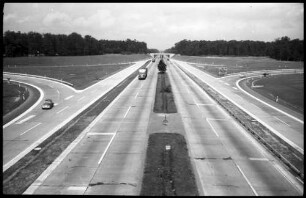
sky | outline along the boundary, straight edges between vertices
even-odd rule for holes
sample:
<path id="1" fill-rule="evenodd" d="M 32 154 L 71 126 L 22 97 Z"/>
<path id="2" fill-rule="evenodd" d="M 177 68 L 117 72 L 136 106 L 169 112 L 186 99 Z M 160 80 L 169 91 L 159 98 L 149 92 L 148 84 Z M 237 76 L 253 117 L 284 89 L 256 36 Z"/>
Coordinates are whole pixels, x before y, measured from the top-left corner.
<path id="1" fill-rule="evenodd" d="M 287 35 L 290 39 L 304 39 L 304 3 L 7 3 L 4 4 L 3 27 L 3 32 L 8 30 L 13 31 L 18 31 L 27 33 L 31 31 L 42 33 L 63 34 L 70 35 L 73 31 L 82 35 L 82 36 L 89 35 L 97 39 L 118 40 L 135 39 L 139 41 L 147 43 L 147 47 L 151 49 L 165 50 L 172 47 L 178 42 L 184 39 L 191 40 L 208 40 L 212 41 L 219 40 L 249 40 L 269 42 Z"/>

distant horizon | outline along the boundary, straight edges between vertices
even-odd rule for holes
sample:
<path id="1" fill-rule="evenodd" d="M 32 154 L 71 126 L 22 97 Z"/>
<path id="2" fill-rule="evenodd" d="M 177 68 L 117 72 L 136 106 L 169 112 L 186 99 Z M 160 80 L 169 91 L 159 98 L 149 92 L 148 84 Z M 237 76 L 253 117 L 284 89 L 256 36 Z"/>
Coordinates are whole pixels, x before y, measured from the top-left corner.
<path id="1" fill-rule="evenodd" d="M 133 39 L 147 43 L 147 48 L 152 49 L 164 50 L 171 48 L 175 43 L 185 39 L 188 40 L 205 40 L 210 41 L 223 40 L 227 41 L 234 40 L 240 41 L 247 40 L 269 42 L 281 37 L 286 36 L 292 39 L 304 39 L 304 3 L 5 3 L 3 11 L 3 32 L 9 30 L 13 31 L 28 32 L 32 31 L 40 33 L 63 34 L 70 35 L 73 31 L 83 36 L 90 35 L 98 40 L 120 40 Z"/>

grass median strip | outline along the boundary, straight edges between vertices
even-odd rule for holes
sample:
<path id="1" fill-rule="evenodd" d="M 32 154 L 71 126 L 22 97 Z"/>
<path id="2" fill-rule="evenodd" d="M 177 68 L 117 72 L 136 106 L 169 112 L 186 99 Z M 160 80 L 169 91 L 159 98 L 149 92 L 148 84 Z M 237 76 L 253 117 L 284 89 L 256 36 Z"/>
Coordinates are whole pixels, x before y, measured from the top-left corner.
<path id="1" fill-rule="evenodd" d="M 137 75 L 139 71 L 136 71 L 126 79 L 89 107 L 63 127 L 52 135 L 38 146 L 37 147 L 41 148 L 40 150 L 34 149 L 25 156 L 15 164 L 8 169 L 3 173 L 3 194 L 22 194 L 39 176 L 74 140 L 111 102 Z M 148 60 L 142 67 L 146 67 L 149 62 Z"/>
<path id="2" fill-rule="evenodd" d="M 198 196 L 195 178 L 192 169 L 188 153 L 188 151 L 185 139 L 183 135 L 175 133 L 154 133 L 149 136 L 144 173 L 141 191 L 140 195 L 145 196 Z"/>

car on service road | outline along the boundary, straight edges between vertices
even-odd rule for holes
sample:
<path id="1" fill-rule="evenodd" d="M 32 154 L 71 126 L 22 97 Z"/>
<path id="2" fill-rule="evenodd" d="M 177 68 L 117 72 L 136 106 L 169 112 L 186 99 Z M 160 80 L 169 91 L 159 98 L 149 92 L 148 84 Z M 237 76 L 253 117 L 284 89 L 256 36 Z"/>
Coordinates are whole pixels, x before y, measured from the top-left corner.
<path id="1" fill-rule="evenodd" d="M 42 106 L 42 109 L 49 109 L 53 108 L 54 104 L 52 100 L 50 99 L 45 99 L 45 100 Z"/>

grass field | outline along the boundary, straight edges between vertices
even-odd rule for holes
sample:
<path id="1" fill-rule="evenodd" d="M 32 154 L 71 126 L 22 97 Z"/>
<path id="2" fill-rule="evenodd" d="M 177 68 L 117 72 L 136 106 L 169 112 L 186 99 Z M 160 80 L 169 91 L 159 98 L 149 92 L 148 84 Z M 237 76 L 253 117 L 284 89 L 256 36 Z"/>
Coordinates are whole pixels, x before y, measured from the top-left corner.
<path id="1" fill-rule="evenodd" d="M 174 59 L 188 62 L 195 63 L 194 65 L 200 69 L 213 75 L 217 77 L 218 75 L 218 68 L 223 66 L 227 66 L 227 74 L 242 72 L 262 70 L 288 69 L 304 69 L 304 62 L 280 61 L 266 57 L 222 57 L 200 56 L 174 56 Z"/>
<path id="2" fill-rule="evenodd" d="M 84 56 L 62 57 L 28 57 L 6 58 L 3 59 L 3 72 L 23 73 L 36 75 L 49 77 L 54 78 L 72 83 L 76 89 L 83 89 L 95 83 L 99 80 L 103 79 L 131 65 L 132 64 L 120 64 L 125 63 L 142 60 L 151 57 L 148 55 L 141 54 L 131 55 L 110 55 L 92 56 Z"/>
<path id="3" fill-rule="evenodd" d="M 2 110 L 3 116 L 9 112 L 16 108 L 25 101 L 25 100 L 28 96 L 28 91 L 27 93 L 24 87 L 19 87 L 19 86 L 15 84 L 9 83 L 7 81 L 3 81 L 3 112 Z M 24 99 L 22 96 L 24 93 Z"/>
<path id="4" fill-rule="evenodd" d="M 290 108 L 299 112 L 304 112 L 304 78 L 303 74 L 289 74 L 287 75 L 281 75 L 271 76 L 267 78 L 261 78 L 260 80 L 256 81 L 255 85 L 263 85 L 263 87 L 255 88 L 253 90 L 266 97 L 270 99 L 275 101 L 276 100 L 276 96 L 278 96 L 278 103 L 279 103 Z"/>

